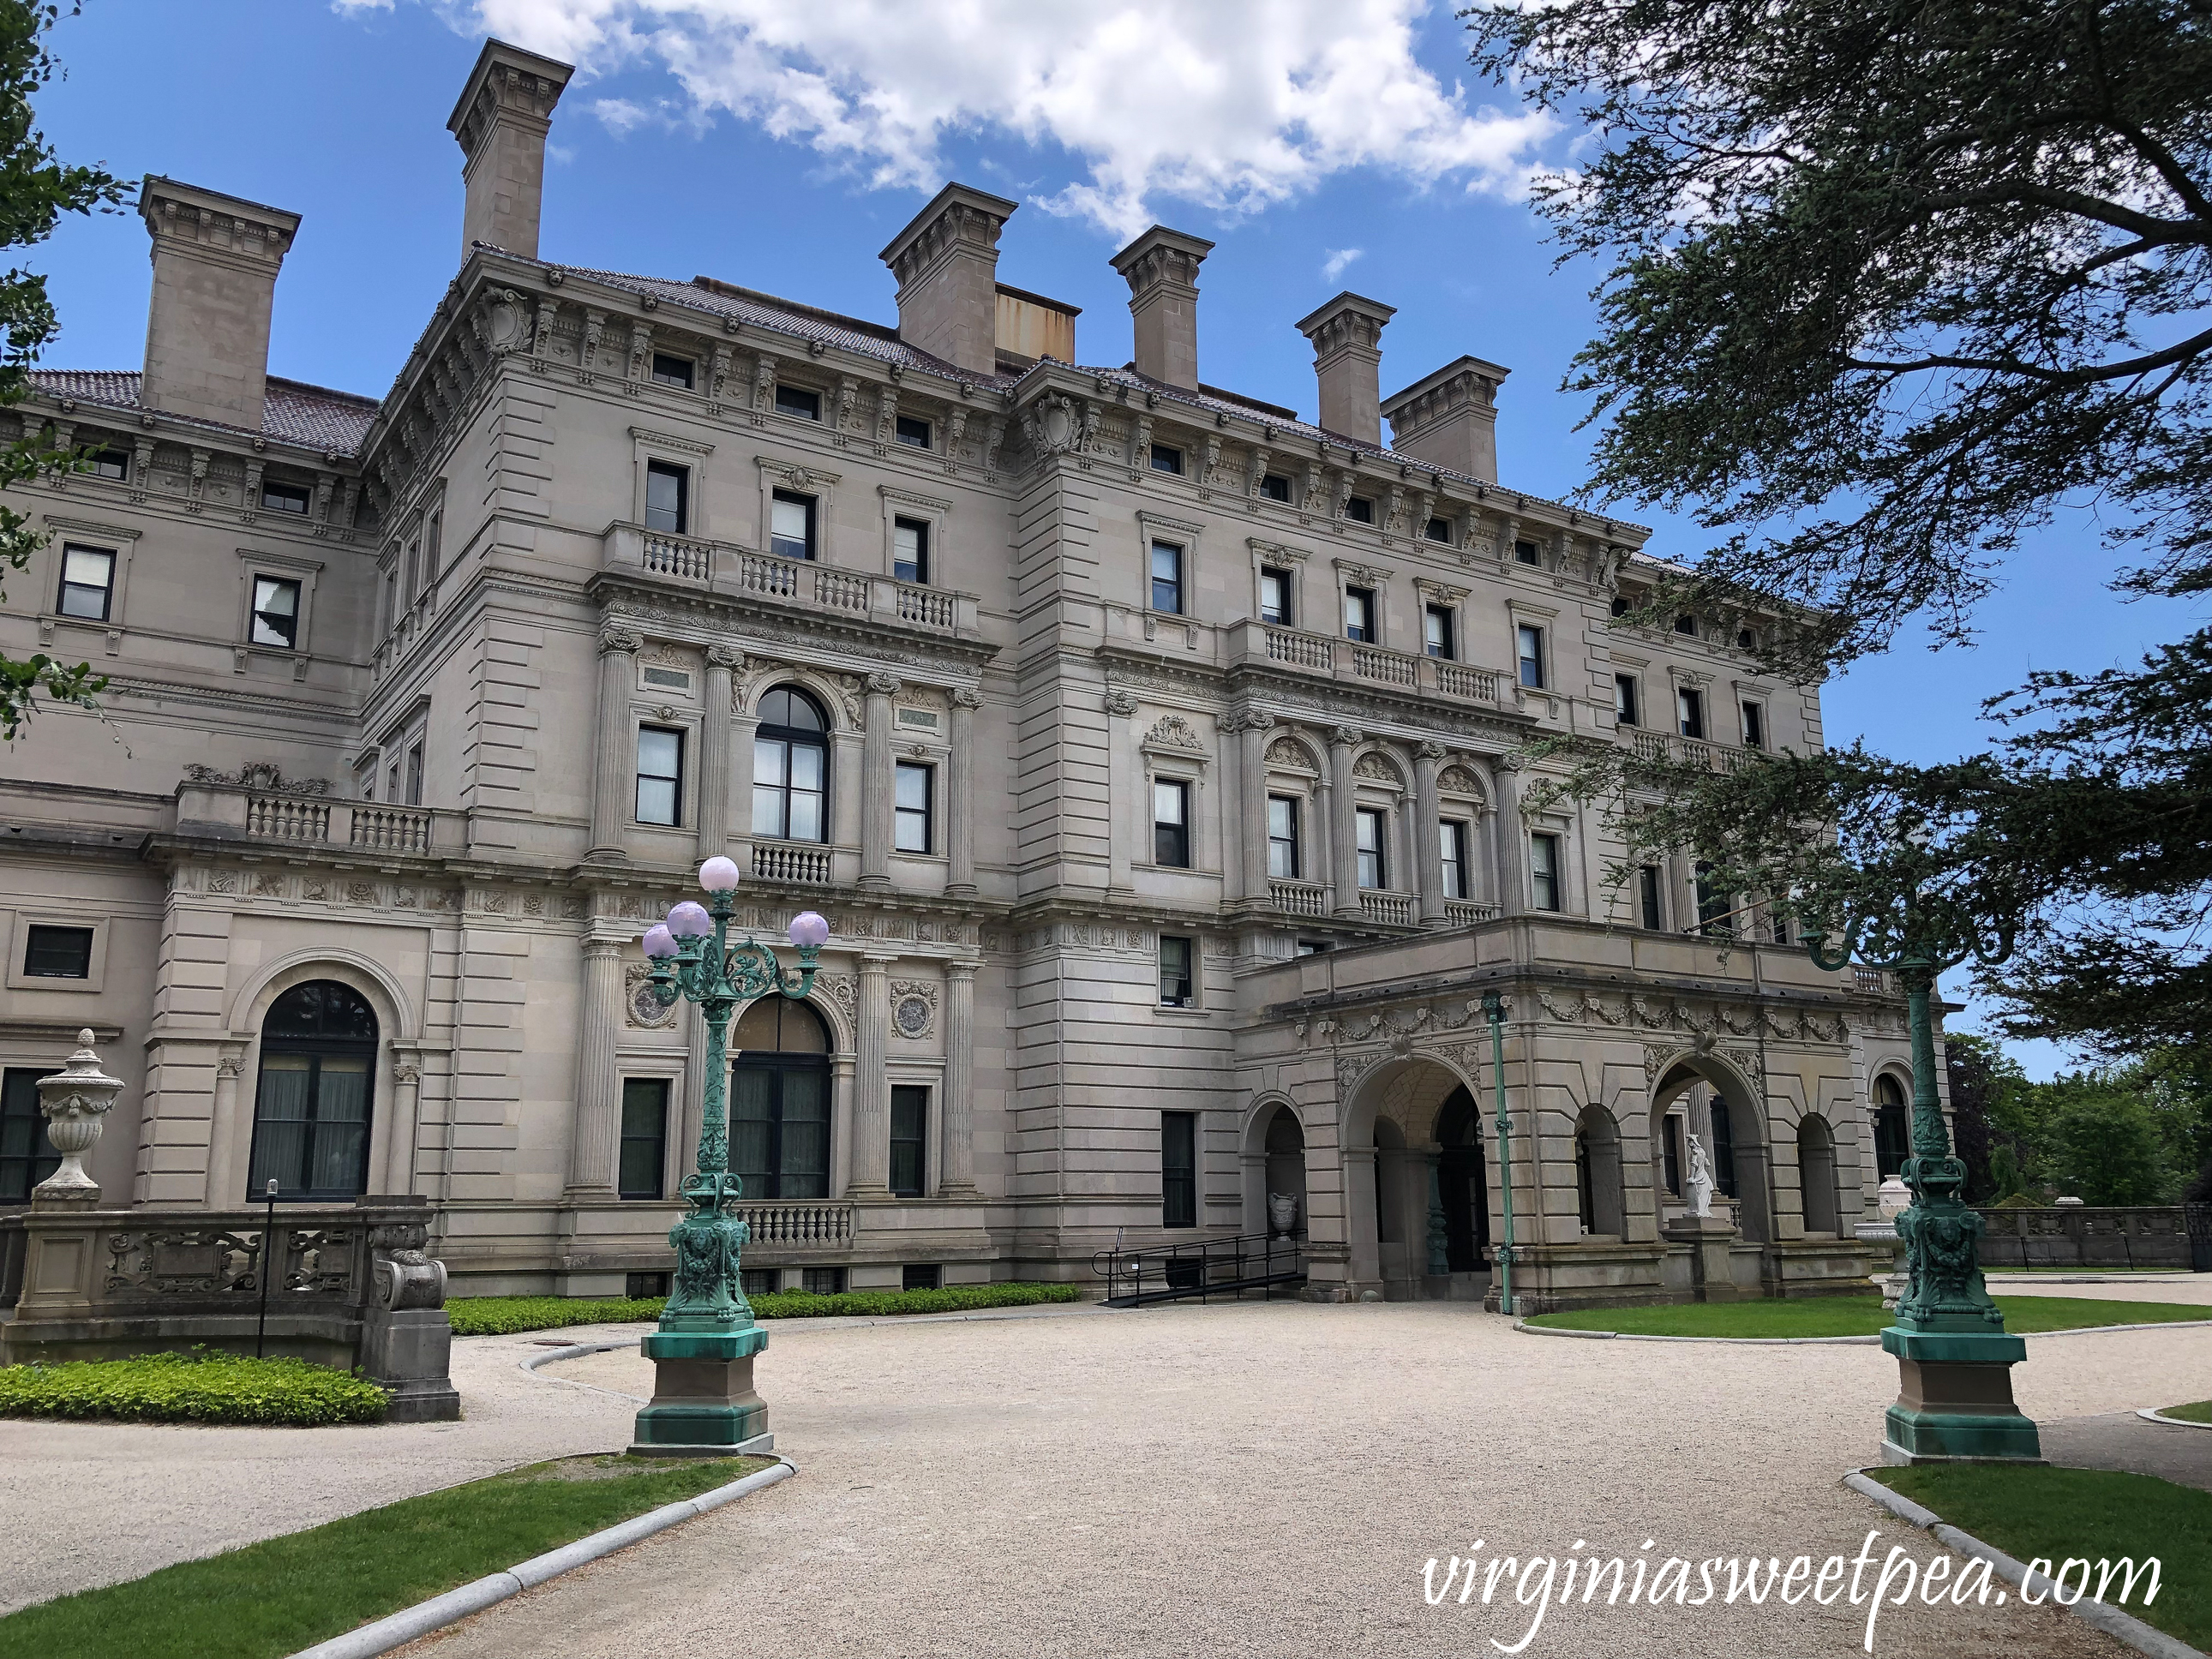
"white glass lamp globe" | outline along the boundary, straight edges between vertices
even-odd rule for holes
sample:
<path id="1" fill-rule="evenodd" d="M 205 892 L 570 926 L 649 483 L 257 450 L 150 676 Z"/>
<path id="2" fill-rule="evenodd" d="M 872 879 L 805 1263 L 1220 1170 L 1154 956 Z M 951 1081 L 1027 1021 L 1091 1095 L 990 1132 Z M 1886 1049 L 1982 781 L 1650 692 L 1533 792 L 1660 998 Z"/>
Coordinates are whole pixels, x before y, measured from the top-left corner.
<path id="1" fill-rule="evenodd" d="M 702 938 L 713 930 L 713 920 L 706 908 L 694 901 L 685 900 L 673 906 L 668 914 L 665 924 L 672 935 L 679 939 Z"/>
<path id="2" fill-rule="evenodd" d="M 789 936 L 793 945 L 804 948 L 817 948 L 826 942 L 830 932 L 830 925 L 823 916 L 812 911 L 805 911 L 794 917 L 789 927 Z"/>
<path id="3" fill-rule="evenodd" d="M 656 924 L 646 932 L 641 941 L 644 952 L 650 959 L 659 960 L 678 955 L 678 947 L 668 927 L 664 924 Z"/>
<path id="4" fill-rule="evenodd" d="M 725 856 L 715 856 L 703 862 L 699 870 L 699 884 L 703 890 L 711 892 L 725 892 L 735 890 L 739 884 L 739 870 L 734 861 Z"/>

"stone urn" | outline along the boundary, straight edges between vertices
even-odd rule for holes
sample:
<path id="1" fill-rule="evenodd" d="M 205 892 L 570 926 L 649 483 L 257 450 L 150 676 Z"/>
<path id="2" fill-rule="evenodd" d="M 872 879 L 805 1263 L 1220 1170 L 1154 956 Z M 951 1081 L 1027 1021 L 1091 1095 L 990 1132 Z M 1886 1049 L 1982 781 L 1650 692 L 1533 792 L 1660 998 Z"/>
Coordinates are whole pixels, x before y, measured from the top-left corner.
<path id="1" fill-rule="evenodd" d="M 79 1031 L 79 1045 L 62 1072 L 37 1079 L 36 1085 L 50 1142 L 63 1157 L 56 1173 L 33 1188 L 33 1200 L 97 1203 L 100 1188 L 84 1170 L 82 1159 L 97 1142 L 104 1127 L 104 1118 L 124 1085 L 120 1080 L 106 1075 L 93 1046 L 94 1032 L 87 1027 Z"/>
<path id="2" fill-rule="evenodd" d="M 1298 1218 L 1298 1200 L 1293 1194 L 1270 1193 L 1267 1197 L 1268 1213 L 1273 1234 L 1278 1237 L 1290 1237 L 1294 1234 Z"/>

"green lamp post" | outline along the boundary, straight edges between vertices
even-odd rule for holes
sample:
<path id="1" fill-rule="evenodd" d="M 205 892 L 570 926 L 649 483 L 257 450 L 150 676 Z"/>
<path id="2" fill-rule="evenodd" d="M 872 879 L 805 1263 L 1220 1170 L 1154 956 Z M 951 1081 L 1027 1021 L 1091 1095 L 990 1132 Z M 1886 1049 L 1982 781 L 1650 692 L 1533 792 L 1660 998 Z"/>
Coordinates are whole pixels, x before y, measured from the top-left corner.
<path id="1" fill-rule="evenodd" d="M 665 1007 L 682 997 L 699 1006 L 708 1032 L 697 1168 L 680 1188 L 691 1209 L 668 1234 L 677 1258 L 672 1285 L 656 1332 L 642 1340 L 642 1352 L 656 1366 L 655 1395 L 637 1415 L 633 1453 L 661 1455 L 725 1455 L 734 1449 L 768 1449 L 767 1407 L 752 1386 L 752 1363 L 769 1343 L 742 1291 L 740 1255 L 750 1231 L 731 1209 L 742 1193 L 742 1181 L 729 1170 L 726 1097 L 728 1073 L 726 1027 L 738 1006 L 771 993 L 803 1000 L 811 989 L 830 926 L 819 914 L 803 912 L 789 925 L 799 965 L 795 975 L 781 968 L 771 950 L 748 937 L 734 948 L 727 941 L 739 871 L 730 859 L 716 856 L 702 864 L 699 878 L 708 904 L 684 900 L 643 937 L 655 998 Z"/>
<path id="2" fill-rule="evenodd" d="M 1898 1304 L 1896 1323 L 1882 1331 L 1882 1346 L 1900 1362 L 1900 1394 L 1887 1412 L 1884 1455 L 1893 1463 L 1967 1459 L 2041 1460 L 2038 1430 L 2014 1402 L 2008 1370 L 2026 1355 L 2022 1338 L 2005 1332 L 2002 1316 L 1988 1294 L 1977 1258 L 1984 1222 L 1962 1199 L 1966 1167 L 1953 1152 L 1936 1088 L 1930 1000 L 1940 973 L 1970 958 L 1992 963 L 2010 954 L 2010 929 L 1946 898 L 1913 890 L 1887 908 L 1848 920 L 1837 951 L 1821 933 L 1808 933 L 1804 941 L 1814 963 L 1833 972 L 1851 963 L 1897 971 L 1906 990 L 1914 1085 L 1911 1151 L 1901 1176 L 1914 1201 L 1896 1220 L 1907 1255 L 1908 1288 Z"/>

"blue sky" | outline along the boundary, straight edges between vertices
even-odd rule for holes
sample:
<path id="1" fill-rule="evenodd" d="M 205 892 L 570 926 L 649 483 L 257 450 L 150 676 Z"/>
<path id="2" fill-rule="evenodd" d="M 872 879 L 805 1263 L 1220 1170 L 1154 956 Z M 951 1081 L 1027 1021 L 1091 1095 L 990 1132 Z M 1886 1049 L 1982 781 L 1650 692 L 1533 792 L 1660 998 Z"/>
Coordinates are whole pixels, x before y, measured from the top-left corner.
<path id="1" fill-rule="evenodd" d="M 1579 483 L 1589 447 L 1560 379 L 1591 326 L 1591 269 L 1557 270 L 1515 184 L 1525 166 L 1564 157 L 1574 135 L 1542 131 L 1496 89 L 1474 83 L 1450 11 L 1407 0 L 1218 0 L 1205 8 L 1128 0 L 1063 8 L 990 0 L 873 7 L 859 0 L 365 0 L 327 8 L 295 0 L 228 0 L 220 6 L 93 0 L 54 37 L 69 76 L 43 100 L 42 122 L 64 154 L 134 177 L 153 171 L 301 212 L 305 220 L 277 291 L 271 370 L 299 379 L 380 395 L 459 263 L 460 152 L 444 126 L 485 28 L 583 64 L 556 117 L 541 250 L 550 258 L 684 278 L 702 273 L 890 323 L 895 284 L 874 255 L 946 176 L 1023 201 L 1001 243 L 1000 279 L 1082 306 L 1078 355 L 1118 364 L 1130 355 L 1126 289 L 1106 263 L 1132 228 L 1154 218 L 1218 242 L 1201 277 L 1200 363 L 1205 380 L 1312 413 L 1311 356 L 1293 321 L 1345 286 L 1398 307 L 1383 342 L 1386 392 L 1466 351 L 1510 367 L 1498 421 L 1500 476 L 1530 492 L 1562 497 Z M 2179 606 L 2123 604 L 2103 587 L 2109 564 L 2085 511 L 2034 540 L 1985 611 L 1977 647 L 1931 653 L 1912 636 L 1826 689 L 1829 736 L 1930 759 L 1978 744 L 1977 706 L 2033 667 L 2093 669 L 2131 658 L 2186 620 Z M 63 313 L 52 367 L 135 368 L 142 356 L 149 264 L 136 216 L 71 223 L 35 255 Z M 1695 527 L 1645 513 L 1657 552 L 1694 554 Z M 2037 1075 L 2062 1060 L 2046 1044 L 2018 1051 Z"/>

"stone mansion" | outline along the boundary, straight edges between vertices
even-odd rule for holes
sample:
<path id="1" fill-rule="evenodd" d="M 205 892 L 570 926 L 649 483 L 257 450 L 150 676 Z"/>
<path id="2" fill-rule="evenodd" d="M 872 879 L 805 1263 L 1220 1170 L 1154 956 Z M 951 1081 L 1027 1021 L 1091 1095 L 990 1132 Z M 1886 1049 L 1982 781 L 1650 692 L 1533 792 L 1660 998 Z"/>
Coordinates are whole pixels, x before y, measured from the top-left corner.
<path id="1" fill-rule="evenodd" d="M 1202 238 L 1155 226 L 1121 252 L 1134 342 L 1078 355 L 1075 309 L 999 281 L 1011 200 L 950 184 L 886 246 L 896 324 L 854 319 L 719 279 L 642 276 L 538 258 L 544 143 L 569 67 L 489 42 L 451 116 L 466 180 L 459 270 L 381 398 L 270 377 L 271 295 L 300 216 L 156 175 L 142 186 L 153 292 L 143 369 L 42 369 L 15 417 L 89 453 L 86 469 L 14 493 L 52 542 L 0 603 L 0 647 L 89 663 L 108 678 L 100 717 L 48 708 L 0 763 L 0 1206 L 46 1173 L 31 1079 L 58 1068 L 86 1025 L 125 1089 L 91 1166 L 110 1202 L 239 1211 L 276 1181 L 281 1201 L 420 1194 L 459 1291 L 654 1289 L 696 1136 L 704 1039 L 697 1018 L 645 996 L 639 938 L 717 854 L 740 865 L 739 920 L 773 943 L 803 908 L 833 924 L 811 1000 L 757 1004 L 733 1027 L 732 1162 L 746 1185 L 750 1290 L 1091 1278 L 1095 1251 L 1264 1230 L 1270 1192 L 1295 1197 L 1315 1296 L 1481 1296 L 1510 1186 L 1524 1306 L 1856 1288 L 1869 1260 L 1853 1232 L 1895 1158 L 1910 1071 L 1899 1000 L 1879 974 L 1824 974 L 1756 902 L 1705 892 L 1680 861 L 1611 882 L 1601 819 L 1529 794 L 1528 739 L 1565 733 L 1734 763 L 1744 749 L 1820 744 L 1817 690 L 1772 679 L 1710 617 L 1652 630 L 1614 623 L 1656 570 L 1638 528 L 1517 491 L 1496 476 L 1498 365 L 1468 355 L 1381 395 L 1387 304 L 1345 292 L 1297 323 L 1314 349 L 1317 419 L 1204 383 L 1197 354 Z M 1502 994 L 1512 1166 L 1499 1167 L 1486 992 Z M 1684 1216 L 1693 1134 L 1717 1167 L 1715 1218 Z"/>

